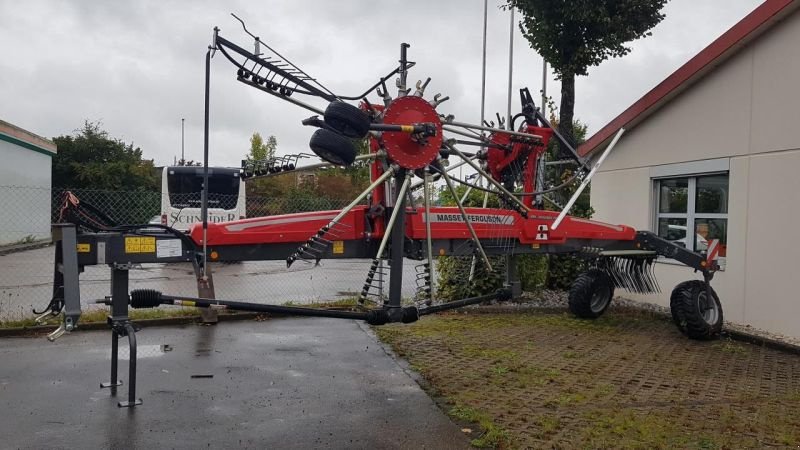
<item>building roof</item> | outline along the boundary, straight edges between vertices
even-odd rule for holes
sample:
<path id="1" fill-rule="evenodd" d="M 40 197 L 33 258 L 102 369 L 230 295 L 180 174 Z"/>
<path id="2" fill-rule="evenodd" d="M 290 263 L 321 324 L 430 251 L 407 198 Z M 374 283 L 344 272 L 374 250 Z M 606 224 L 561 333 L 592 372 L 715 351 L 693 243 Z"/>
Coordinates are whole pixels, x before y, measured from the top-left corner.
<path id="1" fill-rule="evenodd" d="M 591 137 L 579 147 L 579 154 L 583 156 L 605 145 L 622 126 L 628 130 L 634 127 L 733 55 L 800 6 L 800 0 L 767 0 L 669 76 Z"/>
<path id="2" fill-rule="evenodd" d="M 7 122 L 0 120 L 0 140 L 7 141 L 24 148 L 46 154 L 51 156 L 57 152 L 56 144 L 49 140 Z"/>

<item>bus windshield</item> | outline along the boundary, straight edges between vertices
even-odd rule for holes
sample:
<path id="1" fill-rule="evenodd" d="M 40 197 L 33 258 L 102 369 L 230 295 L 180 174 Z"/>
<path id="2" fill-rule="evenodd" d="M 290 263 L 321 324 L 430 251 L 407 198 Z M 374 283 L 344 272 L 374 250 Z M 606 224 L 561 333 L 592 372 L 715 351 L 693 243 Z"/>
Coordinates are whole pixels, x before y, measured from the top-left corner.
<path id="1" fill-rule="evenodd" d="M 203 169 L 198 167 L 176 167 L 169 169 L 167 180 L 170 204 L 174 208 L 197 208 L 201 207 L 203 179 Z M 228 210 L 236 208 L 241 181 L 237 169 L 209 169 L 209 190 L 208 207 Z"/>
<path id="2" fill-rule="evenodd" d="M 162 183 L 162 194 L 161 223 L 180 230 L 186 230 L 194 223 L 203 221 L 202 212 L 203 168 L 196 166 L 169 166 L 163 168 Z M 208 221 L 215 223 L 224 222 L 246 218 L 246 203 L 244 183 L 240 175 L 241 169 L 231 168 L 209 167 L 208 194 Z"/>

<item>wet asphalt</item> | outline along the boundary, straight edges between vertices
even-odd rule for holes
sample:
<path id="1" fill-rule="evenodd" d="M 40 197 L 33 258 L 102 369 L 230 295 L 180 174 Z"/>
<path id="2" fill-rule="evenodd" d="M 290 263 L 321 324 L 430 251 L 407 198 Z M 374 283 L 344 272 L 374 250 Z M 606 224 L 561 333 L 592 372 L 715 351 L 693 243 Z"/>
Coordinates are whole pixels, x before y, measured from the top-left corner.
<path id="1" fill-rule="evenodd" d="M 51 344 L 42 338 L 0 338 L 0 448 L 241 448 L 286 449 L 331 448 L 410 449 L 469 448 L 469 440 L 428 397 L 397 360 L 391 357 L 366 326 L 351 320 L 308 318 L 283 318 L 264 321 L 224 322 L 213 326 L 147 327 L 138 332 L 138 378 L 136 395 L 144 403 L 134 408 L 118 408 L 117 401 L 127 399 L 128 379 L 127 341 L 120 340 L 120 377 L 124 383 L 114 396 L 99 385 L 110 378 L 110 331 L 76 331 Z"/>

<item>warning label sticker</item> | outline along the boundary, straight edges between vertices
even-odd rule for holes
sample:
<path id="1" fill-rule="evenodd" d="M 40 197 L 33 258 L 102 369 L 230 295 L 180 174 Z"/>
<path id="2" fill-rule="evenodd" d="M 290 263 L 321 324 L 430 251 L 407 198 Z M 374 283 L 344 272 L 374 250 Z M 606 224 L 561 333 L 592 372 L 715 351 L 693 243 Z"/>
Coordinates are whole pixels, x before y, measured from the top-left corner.
<path id="1" fill-rule="evenodd" d="M 78 243 L 77 246 L 77 252 L 80 253 L 89 253 L 91 250 L 91 245 L 88 243 Z"/>
<path id="2" fill-rule="evenodd" d="M 344 241 L 334 241 L 333 244 L 332 252 L 335 254 L 343 254 L 344 252 Z"/>
<path id="3" fill-rule="evenodd" d="M 514 221 L 514 215 L 487 214 L 466 214 L 470 223 L 497 225 L 513 225 Z M 428 215 L 422 214 L 423 221 L 428 221 L 431 223 L 463 223 L 463 216 L 459 214 L 448 214 L 432 213 Z"/>
<path id="4" fill-rule="evenodd" d="M 156 244 L 156 258 L 179 257 L 182 255 L 182 247 L 180 239 L 166 239 L 164 240 L 158 240 Z"/>
<path id="5" fill-rule="evenodd" d="M 156 241 L 155 237 L 125 237 L 125 253 L 156 253 Z"/>

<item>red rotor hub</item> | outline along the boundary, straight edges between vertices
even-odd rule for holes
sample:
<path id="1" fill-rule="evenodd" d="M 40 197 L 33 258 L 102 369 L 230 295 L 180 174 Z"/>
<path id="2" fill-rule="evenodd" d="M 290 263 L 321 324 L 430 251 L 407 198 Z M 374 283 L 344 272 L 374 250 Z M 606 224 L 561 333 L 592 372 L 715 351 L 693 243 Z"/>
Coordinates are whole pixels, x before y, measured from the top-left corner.
<path id="1" fill-rule="evenodd" d="M 424 123 L 430 123 L 434 125 L 436 130 L 436 135 L 419 138 L 405 132 L 383 132 L 383 142 L 389 158 L 394 161 L 403 168 L 413 170 L 423 168 L 435 160 L 443 142 L 441 121 L 434 107 L 421 97 L 413 96 L 404 96 L 393 100 L 385 110 L 383 123 L 394 125 L 412 125 Z"/>

